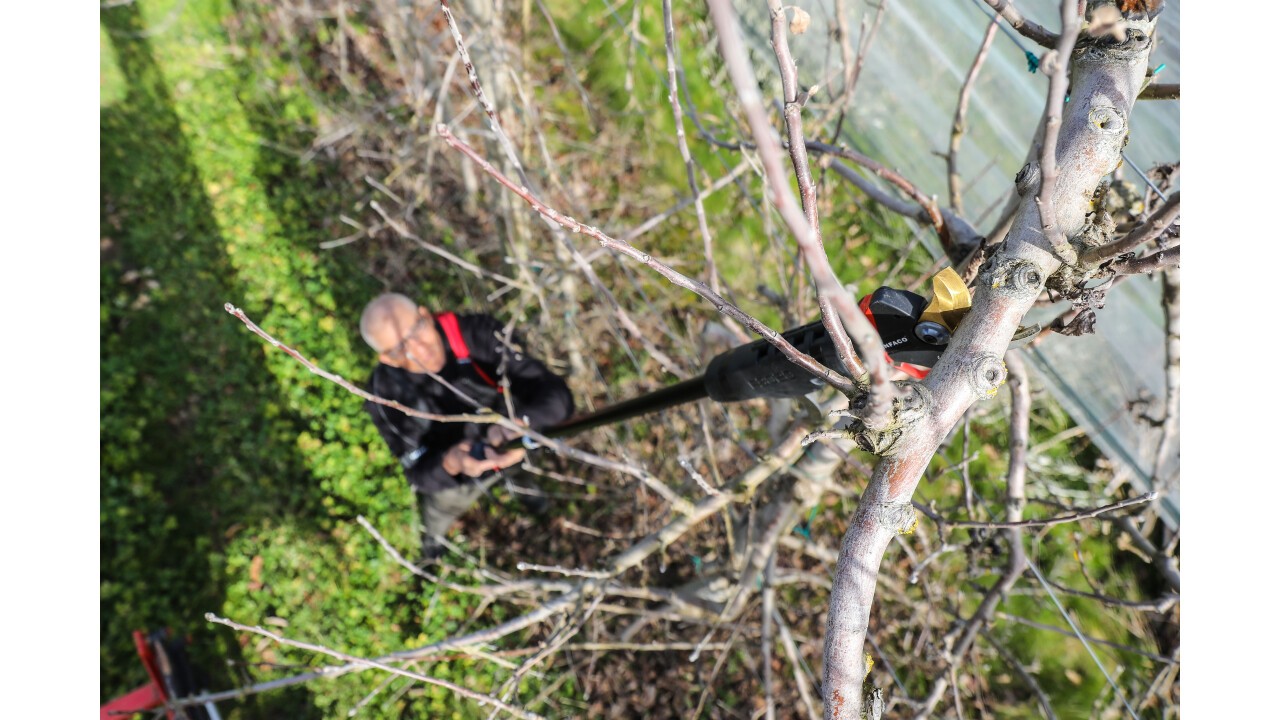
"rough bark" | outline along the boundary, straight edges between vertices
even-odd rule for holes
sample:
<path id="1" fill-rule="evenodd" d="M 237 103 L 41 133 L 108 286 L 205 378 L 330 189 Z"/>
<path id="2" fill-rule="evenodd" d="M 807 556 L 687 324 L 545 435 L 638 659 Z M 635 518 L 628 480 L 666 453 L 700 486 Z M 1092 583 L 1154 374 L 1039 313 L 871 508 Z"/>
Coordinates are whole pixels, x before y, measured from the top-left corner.
<path id="1" fill-rule="evenodd" d="M 823 688 L 826 718 L 859 718 L 866 670 L 863 650 L 880 562 L 893 535 L 911 531 L 917 519 L 911 501 L 922 474 L 946 434 L 976 401 L 993 397 L 1007 375 L 1002 359 L 1014 332 L 1051 275 L 1063 268 L 1043 230 L 1035 197 L 1036 184 L 1025 189 L 1006 241 L 980 273 L 971 311 L 927 379 L 913 385 L 918 406 L 900 418 L 894 436 L 882 439 L 883 456 L 844 537 L 833 583 L 826 639 Z M 1066 105 L 1056 150 L 1059 173 L 1052 195 L 1053 225 L 1071 240 L 1084 228 L 1091 198 L 1100 182 L 1122 161 L 1120 153 L 1128 136 L 1128 119 L 1143 82 L 1155 20 L 1131 19 L 1125 42 L 1112 44 L 1106 39 L 1083 38 L 1071 54 L 1071 102 Z"/>

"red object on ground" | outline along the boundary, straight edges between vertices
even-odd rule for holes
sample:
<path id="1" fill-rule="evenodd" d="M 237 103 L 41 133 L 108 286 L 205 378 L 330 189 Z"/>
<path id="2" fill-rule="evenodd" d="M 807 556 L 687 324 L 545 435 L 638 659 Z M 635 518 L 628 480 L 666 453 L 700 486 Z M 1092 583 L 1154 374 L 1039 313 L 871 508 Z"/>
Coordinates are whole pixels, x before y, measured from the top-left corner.
<path id="1" fill-rule="evenodd" d="M 164 649 L 162 640 L 157 640 L 161 645 L 161 655 L 158 655 L 147 635 L 141 631 L 135 629 L 133 636 L 135 647 L 150 679 L 149 682 L 101 706 L 100 720 L 118 720 L 163 706 L 170 699 L 164 676 L 172 671 L 171 660 Z M 171 710 L 166 713 L 169 720 L 174 720 L 176 714 Z"/>
<path id="2" fill-rule="evenodd" d="M 168 699 L 154 652 L 147 641 L 146 635 L 142 631 L 134 630 L 133 637 L 136 649 L 150 678 L 149 682 L 122 696 L 116 698 L 101 707 L 100 720 L 117 720 L 128 715 L 147 711 L 162 706 Z M 167 716 L 172 720 L 174 716 L 170 711 Z"/>

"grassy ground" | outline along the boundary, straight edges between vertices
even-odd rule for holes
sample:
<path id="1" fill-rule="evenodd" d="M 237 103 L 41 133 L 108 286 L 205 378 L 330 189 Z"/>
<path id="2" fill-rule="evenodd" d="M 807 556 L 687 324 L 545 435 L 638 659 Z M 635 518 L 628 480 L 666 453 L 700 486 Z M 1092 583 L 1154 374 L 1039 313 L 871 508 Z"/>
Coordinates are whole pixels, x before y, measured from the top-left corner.
<path id="1" fill-rule="evenodd" d="M 356 514 L 375 517 L 393 542 L 412 548 L 413 500 L 355 399 L 252 338 L 221 306 L 230 301 L 332 370 L 361 380 L 368 369 L 351 321 L 377 284 L 351 269 L 349 256 L 317 253 L 317 242 L 330 238 L 343 193 L 323 161 L 300 164 L 295 151 L 307 148 L 313 132 L 310 105 L 281 78 L 258 73 L 249 50 L 227 35 L 234 8 L 221 2 L 129 4 L 103 11 L 101 344 L 102 490 L 102 690 L 105 698 L 143 680 L 141 665 L 131 659 L 129 630 L 167 625 L 194 635 L 200 661 L 216 671 L 211 686 L 225 688 L 246 669 L 236 664 L 248 656 L 285 664 L 305 661 L 288 652 L 259 647 L 250 652 L 228 632 L 213 631 L 201 618 L 206 610 L 256 623 L 268 618 L 358 653 L 378 654 L 402 647 L 422 634 L 402 576 L 364 542 L 353 542 Z M 358 699 L 367 682 L 354 678 L 262 697 L 246 706 L 249 715 L 323 716 L 325 707 Z"/>
<path id="2" fill-rule="evenodd" d="M 167 626 L 191 635 L 214 690 L 285 673 L 316 658 L 210 627 L 202 618 L 209 611 L 367 657 L 423 644 L 502 617 L 496 609 L 479 612 L 475 599 L 416 583 L 377 548 L 354 520 L 364 514 L 399 548 L 415 548 L 414 499 L 356 399 L 251 336 L 222 306 L 227 301 L 331 371 L 362 382 L 371 363 L 354 328 L 361 305 L 388 282 L 375 246 L 320 251 L 319 243 L 347 233 L 337 220 L 363 189 L 328 155 L 304 156 L 319 131 L 317 100 L 342 101 L 348 89 L 311 82 L 322 74 L 306 52 L 286 51 L 255 5 L 216 0 L 156 0 L 103 10 L 101 124 L 101 686 L 106 699 L 145 680 L 130 644 L 131 629 Z M 618 26 L 630 20 L 557 2 L 551 9 L 597 107 L 585 112 L 563 77 L 535 85 L 547 113 L 551 154 L 577 158 L 565 175 L 593 183 L 583 210 L 634 224 L 687 194 L 666 94 L 660 12 L 642 12 L 637 27 L 648 42 L 631 49 Z M 838 273 L 867 292 L 885 280 L 910 238 L 902 220 L 857 207 L 863 201 L 828 176 L 823 194 L 827 247 Z M 740 304 L 777 327 L 783 314 L 752 289 L 794 282 L 794 267 L 771 246 L 760 220 L 727 190 L 708 199 L 720 269 L 738 291 Z M 1017 656 L 1036 665 L 1046 692 L 1068 701 L 1059 717 L 1085 717 L 1104 683 L 1081 646 L 1060 636 L 1006 623 L 1000 635 Z M 380 681 L 369 673 L 263 695 L 223 710 L 227 717 L 337 717 L 354 706 Z M 1039 534 L 1032 557 L 1046 569 L 1077 559 L 1112 590 L 1141 582 L 1094 533 L 1067 526 Z M 385 695 L 362 711 L 369 717 L 473 717 L 480 712 L 437 688 Z M 970 474 L 980 496 L 1001 497 L 1005 435 L 1000 420 L 974 422 Z M 1033 470 L 1031 479 L 1083 491 L 1095 480 L 1078 469 L 1096 459 L 1086 441 L 1055 448 Z M 643 240 L 651 251 L 689 260 L 689 246 L 700 246 L 692 213 L 686 211 Z M 938 477 L 921 485 L 922 501 L 954 509 L 958 488 L 959 442 L 934 461 Z M 647 277 L 639 285 L 674 315 L 692 322 L 708 315 L 700 300 Z M 553 67 L 561 58 L 535 11 L 523 25 L 528 67 Z M 708 79 L 690 74 L 690 93 L 717 132 L 738 136 Z M 1072 612 L 1091 633 L 1122 638 L 1132 629 L 1086 601 L 1068 600 Z M 491 683 L 481 665 L 464 658 L 423 669 L 482 691 Z M 1045 398 L 1037 403 L 1032 444 L 1070 427 L 1070 419 Z M 1005 610 L 1038 622 L 1063 624 L 1041 596 L 1013 596 Z M 421 286 L 423 299 L 445 307 L 472 295 L 461 281 Z M 720 174 L 741 158 L 694 139 L 690 144 L 703 167 Z M 998 568 L 1003 556 L 976 542 L 971 552 L 940 559 L 938 573 L 951 573 L 971 558 Z M 694 688 L 700 676 L 648 656 L 635 662 L 656 682 L 667 674 Z M 513 546 L 527 529 L 490 507 L 488 536 Z M 598 357 L 619 392 L 635 378 L 621 349 Z M 818 514 L 814 534 L 838 535 L 851 508 L 833 502 Z M 931 259 L 917 247 L 894 280 L 914 283 Z M 698 31 L 680 33 L 686 66 L 707 53 Z M 982 593 L 977 587 L 950 591 L 945 601 L 969 613 Z M 1150 675 L 1149 660 L 1107 649 L 1104 659 Z M 672 555 L 672 578 L 694 575 L 696 552 Z M 726 682 L 721 701 L 755 695 L 754 685 Z M 628 288 L 627 271 L 616 265 L 601 271 L 607 281 Z M 636 183 L 653 188 L 643 204 L 624 205 Z M 751 679 L 751 670 L 733 658 L 722 676 Z M 440 241 L 476 260 L 476 250 L 446 235 Z M 907 689 L 921 695 L 926 676 L 906 673 Z M 1010 677 L 999 660 L 990 660 L 993 684 Z M 638 421 L 627 430 L 634 439 L 649 436 L 650 426 Z M 557 692 L 569 701 L 581 693 L 572 680 Z M 597 506 L 574 501 L 562 509 L 571 515 Z M 1008 707 L 1003 717 L 1035 716 L 1031 710 Z M 597 122 L 602 142 L 583 143 Z M 746 419 L 744 432 L 752 439 L 763 433 Z M 813 306 L 790 309 L 805 321 Z"/>

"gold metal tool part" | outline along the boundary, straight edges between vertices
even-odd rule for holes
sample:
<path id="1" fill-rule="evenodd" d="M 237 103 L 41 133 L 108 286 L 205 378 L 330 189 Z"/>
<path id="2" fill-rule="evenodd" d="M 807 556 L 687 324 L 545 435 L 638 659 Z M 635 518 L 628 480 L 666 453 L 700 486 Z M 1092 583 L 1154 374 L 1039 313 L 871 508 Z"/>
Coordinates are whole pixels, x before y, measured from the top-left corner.
<path id="1" fill-rule="evenodd" d="M 920 321 L 931 321 L 942 325 L 954 334 L 960 322 L 971 308 L 972 302 L 971 296 L 964 282 L 952 267 L 946 267 L 931 279 L 934 296 L 920 317 Z"/>

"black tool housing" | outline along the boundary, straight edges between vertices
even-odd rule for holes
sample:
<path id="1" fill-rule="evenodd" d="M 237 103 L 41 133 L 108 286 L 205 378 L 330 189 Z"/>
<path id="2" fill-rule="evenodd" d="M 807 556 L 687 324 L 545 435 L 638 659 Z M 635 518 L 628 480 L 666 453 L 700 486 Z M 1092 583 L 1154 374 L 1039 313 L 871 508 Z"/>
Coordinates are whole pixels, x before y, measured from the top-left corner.
<path id="1" fill-rule="evenodd" d="M 928 368 L 934 366 L 946 347 L 946 343 L 936 344 L 927 343 L 917 335 L 916 330 L 921 315 L 929 303 L 924 297 L 908 291 L 885 287 L 880 287 L 861 303 L 870 316 L 884 343 L 884 348 L 895 363 L 908 363 Z"/>
<path id="2" fill-rule="evenodd" d="M 761 339 L 721 354 L 712 360 L 705 371 L 705 385 L 708 395 L 718 402 L 732 402 L 756 398 L 777 398 L 802 396 L 823 385 L 823 381 L 792 362 L 767 340 Z M 852 375 L 842 364 L 832 340 L 820 320 L 782 333 L 783 338 L 802 352 L 848 377 Z"/>

